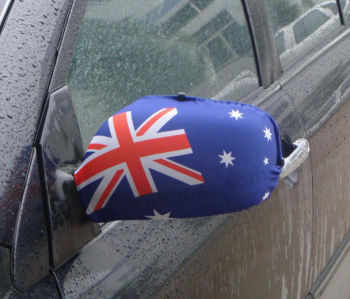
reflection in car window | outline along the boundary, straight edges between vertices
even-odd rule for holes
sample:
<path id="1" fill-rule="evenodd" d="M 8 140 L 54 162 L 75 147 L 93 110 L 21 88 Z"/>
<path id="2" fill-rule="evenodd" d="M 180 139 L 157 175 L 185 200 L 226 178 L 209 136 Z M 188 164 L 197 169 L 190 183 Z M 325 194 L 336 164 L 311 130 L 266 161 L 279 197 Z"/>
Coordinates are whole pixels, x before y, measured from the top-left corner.
<path id="1" fill-rule="evenodd" d="M 280 55 L 281 63 L 283 68 L 289 64 L 294 60 L 321 40 L 331 32 L 340 26 L 339 14 L 336 0 L 327 1 L 321 0 L 266 0 L 275 36 L 277 47 Z"/>
<path id="2" fill-rule="evenodd" d="M 112 0 L 100 1 L 88 1 L 83 25 L 80 32 L 68 79 L 80 126 L 85 147 L 103 122 L 114 113 L 142 96 L 152 94 L 176 94 L 181 91 L 193 96 L 237 101 L 259 86 L 251 42 L 240 0 L 167 0 L 163 1 L 149 0 L 141 2 L 137 1 Z"/>
<path id="3" fill-rule="evenodd" d="M 340 0 L 340 3 L 343 15 L 344 21 L 346 23 L 350 21 L 350 0 Z"/>
<path id="4" fill-rule="evenodd" d="M 314 10 L 316 11 L 312 11 L 307 15 L 294 24 L 293 28 L 293 32 L 295 37 L 296 44 L 298 44 L 303 41 L 314 32 L 330 19 L 329 17 L 318 10 Z"/>
<path id="5" fill-rule="evenodd" d="M 285 42 L 284 44 L 285 35 L 283 31 L 281 31 L 275 35 L 275 38 L 278 50 L 279 53 L 283 53 L 285 50 Z"/>

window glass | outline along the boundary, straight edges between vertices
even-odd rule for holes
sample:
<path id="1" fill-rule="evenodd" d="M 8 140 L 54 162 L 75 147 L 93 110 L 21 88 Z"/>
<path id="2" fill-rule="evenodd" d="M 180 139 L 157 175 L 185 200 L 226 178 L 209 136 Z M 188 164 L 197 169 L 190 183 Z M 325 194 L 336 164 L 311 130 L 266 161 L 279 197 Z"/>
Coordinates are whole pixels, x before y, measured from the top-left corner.
<path id="1" fill-rule="evenodd" d="M 303 53 L 312 47 L 340 25 L 339 13 L 336 0 L 327 1 L 321 0 L 266 0 L 273 28 L 282 66 L 283 68 Z"/>
<path id="2" fill-rule="evenodd" d="M 72 93 L 72 97 L 80 124 L 83 140 L 86 147 L 101 124 L 111 115 L 140 97 L 152 94 L 175 94 L 185 91 L 187 95 L 237 101 L 259 86 L 251 42 L 240 0 L 147 0 L 142 2 L 134 0 L 107 0 L 103 1 L 91 0 L 87 6 L 83 25 L 80 31 L 67 82 Z"/>
<path id="3" fill-rule="evenodd" d="M 346 24 L 349 20 L 350 22 L 350 0 L 340 0 L 340 4 L 342 9 L 344 21 Z"/>
<path id="4" fill-rule="evenodd" d="M 314 10 L 316 11 L 311 11 L 309 14 L 302 18 L 296 23 L 295 23 L 293 27 L 293 31 L 295 39 L 296 44 L 298 44 L 302 42 L 309 36 L 319 28 L 330 19 L 329 17 L 318 10 Z"/>

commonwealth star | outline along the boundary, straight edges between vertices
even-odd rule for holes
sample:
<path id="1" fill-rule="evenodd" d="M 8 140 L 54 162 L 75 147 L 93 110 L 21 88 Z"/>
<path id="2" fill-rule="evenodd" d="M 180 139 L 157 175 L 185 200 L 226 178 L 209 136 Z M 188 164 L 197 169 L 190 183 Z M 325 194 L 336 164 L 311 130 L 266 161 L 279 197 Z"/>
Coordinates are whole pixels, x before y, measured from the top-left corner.
<path id="1" fill-rule="evenodd" d="M 232 112 L 227 112 L 232 115 L 229 117 L 233 117 L 237 119 L 235 120 L 238 120 L 238 118 L 242 118 L 243 119 L 242 115 L 244 114 L 242 113 L 240 113 L 238 109 L 237 111 L 232 110 Z"/>
<path id="2" fill-rule="evenodd" d="M 224 151 L 223 150 L 223 155 L 217 155 L 222 159 L 220 163 L 225 163 L 226 167 L 227 168 L 229 164 L 233 166 L 235 165 L 231 161 L 237 158 L 231 157 L 231 153 L 233 152 L 228 153 L 228 154 Z"/>

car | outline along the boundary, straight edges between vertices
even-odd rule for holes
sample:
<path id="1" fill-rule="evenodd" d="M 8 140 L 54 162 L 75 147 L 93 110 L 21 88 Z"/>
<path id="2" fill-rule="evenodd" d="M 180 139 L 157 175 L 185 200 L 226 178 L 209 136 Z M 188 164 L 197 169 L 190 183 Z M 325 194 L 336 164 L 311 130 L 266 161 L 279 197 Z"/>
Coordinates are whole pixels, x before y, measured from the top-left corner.
<path id="1" fill-rule="evenodd" d="M 304 11 L 277 30 L 271 24 L 272 14 L 269 6 L 284 7 L 286 15 L 291 9 L 286 0 L 223 0 L 105 1 L 89 0 L 55 0 L 47 1 L 9 0 L 1 7 L 0 30 L 0 149 L 1 155 L 0 180 L 0 298 L 335 298 L 347 298 L 349 294 L 348 271 L 350 227 L 349 183 L 349 113 L 350 83 L 349 68 L 350 28 L 340 9 L 347 8 L 342 1 L 334 12 L 336 1 L 295 1 L 296 5 L 306 5 Z M 96 223 L 90 220 L 80 202 L 73 175 L 83 160 L 86 149 L 97 130 L 111 115 L 145 95 L 179 94 L 247 103 L 267 111 L 277 121 L 285 147 L 285 158 L 303 149 L 296 141 L 302 137 L 310 143 L 310 154 L 298 169 L 279 183 L 269 199 L 247 210 L 215 216 L 166 220 L 130 220 Z M 295 32 L 291 33 L 292 26 L 299 24 L 317 10 L 331 19 L 297 44 Z M 278 30 L 296 41 L 290 48 L 295 54 L 288 64 L 280 63 L 288 51 L 278 52 Z M 169 198 L 159 193 L 160 201 L 166 202 Z M 218 190 L 208 189 L 207 192 L 217 196 Z"/>
<path id="2" fill-rule="evenodd" d="M 329 33 L 336 29 L 339 25 L 339 21 L 337 4 L 333 2 L 325 2 L 327 3 L 322 3 L 315 6 L 302 15 L 293 22 L 282 28 L 275 34 L 275 38 L 280 56 L 281 62 L 282 64 L 286 65 L 292 61 L 308 48 L 311 45 L 316 43 L 323 38 L 325 32 Z"/>

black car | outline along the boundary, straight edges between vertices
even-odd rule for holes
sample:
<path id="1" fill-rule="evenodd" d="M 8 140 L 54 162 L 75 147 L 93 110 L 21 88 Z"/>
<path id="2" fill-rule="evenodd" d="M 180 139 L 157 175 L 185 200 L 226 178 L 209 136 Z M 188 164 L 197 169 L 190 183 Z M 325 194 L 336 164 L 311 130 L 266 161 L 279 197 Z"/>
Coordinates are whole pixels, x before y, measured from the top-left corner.
<path id="1" fill-rule="evenodd" d="M 347 250 L 349 245 L 350 211 L 349 99 L 350 95 L 350 31 L 348 23 L 349 0 L 295 0 L 149 0 L 141 1 L 109 0 L 1 0 L 0 5 L 0 166 L 0 298 L 348 298 L 350 293 Z M 193 96 L 253 104 L 268 112 L 278 123 L 283 140 L 290 145 L 301 137 L 307 139 L 310 145 L 310 154 L 301 167 L 280 181 L 271 198 L 257 206 L 241 212 L 201 218 L 140 221 L 119 221 L 97 224 L 90 221 L 80 203 L 73 177 L 95 132 L 109 116 L 144 95 L 177 94 L 180 92 Z"/>

